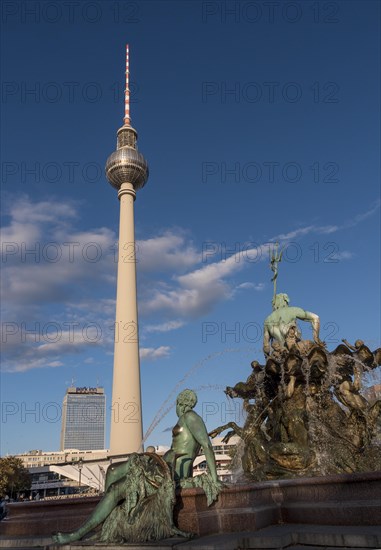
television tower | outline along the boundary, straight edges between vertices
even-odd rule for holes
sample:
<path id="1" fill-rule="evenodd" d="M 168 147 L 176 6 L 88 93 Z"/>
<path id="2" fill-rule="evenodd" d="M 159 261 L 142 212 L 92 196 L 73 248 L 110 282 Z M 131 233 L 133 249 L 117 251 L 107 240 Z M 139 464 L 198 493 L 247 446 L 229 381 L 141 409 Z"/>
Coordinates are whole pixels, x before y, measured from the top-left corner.
<path id="1" fill-rule="evenodd" d="M 110 453 L 115 454 L 141 452 L 143 442 L 140 373 L 136 279 L 136 254 L 134 230 L 134 201 L 136 197 L 136 191 L 144 186 L 148 178 L 148 164 L 137 148 L 137 132 L 130 124 L 129 56 L 129 46 L 126 45 L 126 72 L 124 125 L 117 131 L 117 150 L 110 155 L 106 163 L 106 176 L 111 185 L 118 190 L 120 205 L 116 309 L 112 403 L 112 411 L 110 441 Z"/>

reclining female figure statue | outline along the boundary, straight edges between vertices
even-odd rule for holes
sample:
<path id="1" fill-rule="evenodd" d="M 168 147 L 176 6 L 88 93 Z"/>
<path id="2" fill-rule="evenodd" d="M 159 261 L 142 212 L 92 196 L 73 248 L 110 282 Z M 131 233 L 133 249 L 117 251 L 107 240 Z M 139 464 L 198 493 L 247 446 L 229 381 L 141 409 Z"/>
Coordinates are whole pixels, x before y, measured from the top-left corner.
<path id="1" fill-rule="evenodd" d="M 203 487 L 207 495 L 208 505 L 216 499 L 223 485 L 218 479 L 213 449 L 203 420 L 193 409 L 197 402 L 197 396 L 192 390 L 186 389 L 178 395 L 176 403 L 177 423 L 173 430 L 171 449 L 162 458 L 153 453 L 132 454 L 126 461 L 111 465 L 107 471 L 104 496 L 86 522 L 78 529 L 70 533 L 59 533 L 54 536 L 55 541 L 62 544 L 79 540 L 102 524 L 100 542 L 141 542 L 160 539 L 176 535 L 190 536 L 179 529 L 173 524 L 173 511 L 176 485 L 184 487 L 197 486 Z M 193 471 L 193 462 L 202 446 L 209 470 L 209 474 L 191 478 Z"/>

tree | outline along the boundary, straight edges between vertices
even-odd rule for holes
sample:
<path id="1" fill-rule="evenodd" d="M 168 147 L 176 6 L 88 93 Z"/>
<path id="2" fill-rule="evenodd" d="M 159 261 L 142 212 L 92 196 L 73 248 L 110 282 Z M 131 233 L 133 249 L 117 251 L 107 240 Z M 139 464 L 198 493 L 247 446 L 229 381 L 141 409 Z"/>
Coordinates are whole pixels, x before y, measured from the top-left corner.
<path id="1" fill-rule="evenodd" d="M 0 499 L 8 495 L 11 497 L 15 496 L 18 492 L 22 491 L 29 490 L 31 485 L 31 479 L 27 469 L 24 466 L 22 460 L 14 456 L 9 456 L 0 458 Z"/>

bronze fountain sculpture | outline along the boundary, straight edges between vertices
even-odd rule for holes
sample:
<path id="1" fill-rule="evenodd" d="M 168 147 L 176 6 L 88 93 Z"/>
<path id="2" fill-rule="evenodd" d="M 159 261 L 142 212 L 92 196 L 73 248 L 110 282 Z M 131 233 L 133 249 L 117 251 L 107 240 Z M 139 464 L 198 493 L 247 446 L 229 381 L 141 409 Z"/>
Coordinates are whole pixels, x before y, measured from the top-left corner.
<path id="1" fill-rule="evenodd" d="M 201 487 L 205 490 L 208 506 L 216 499 L 223 485 L 218 479 L 212 446 L 203 420 L 193 409 L 198 401 L 194 391 L 186 389 L 177 396 L 176 411 L 179 420 L 174 428 L 171 449 L 162 457 L 152 453 L 131 454 L 127 461 L 112 464 L 107 471 L 104 496 L 86 522 L 78 529 L 71 533 L 59 533 L 54 536 L 54 540 L 61 544 L 77 541 L 101 526 L 100 534 L 98 538 L 100 542 L 143 542 L 177 536 L 192 536 L 180 530 L 174 525 L 173 516 L 176 487 Z M 193 462 L 201 447 L 206 457 L 209 473 L 192 478 Z"/>
<path id="2" fill-rule="evenodd" d="M 252 362 L 253 371 L 246 381 L 226 388 L 225 393 L 232 398 L 242 398 L 247 417 L 243 428 L 232 422 L 214 429 L 209 435 L 213 437 L 231 427 L 224 439 L 226 443 L 233 434 L 239 435 L 243 441 L 242 455 L 235 458 L 241 463 L 245 478 L 260 480 L 343 473 L 381 469 L 381 454 L 378 446 L 373 442 L 377 422 L 380 418 L 381 400 L 371 404 L 360 392 L 362 373 L 381 365 L 381 348 L 373 352 L 359 339 L 353 347 L 345 340 L 330 353 L 319 337 L 320 321 L 318 315 L 297 307 L 290 307 L 288 294 L 276 294 L 276 283 L 282 252 L 278 255 L 277 244 L 269 260 L 274 283 L 273 310 L 264 323 L 263 351 L 266 360 L 263 366 L 256 361 Z M 297 320 L 309 321 L 313 328 L 313 341 L 302 339 Z"/>

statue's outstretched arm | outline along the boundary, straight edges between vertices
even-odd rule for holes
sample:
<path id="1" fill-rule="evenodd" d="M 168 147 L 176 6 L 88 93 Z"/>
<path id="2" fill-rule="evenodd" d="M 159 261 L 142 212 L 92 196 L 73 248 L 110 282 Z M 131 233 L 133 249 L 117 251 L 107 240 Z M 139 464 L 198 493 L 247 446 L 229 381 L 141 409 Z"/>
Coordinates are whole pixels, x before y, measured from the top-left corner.
<path id="1" fill-rule="evenodd" d="M 243 438 L 243 433 L 242 428 L 241 428 L 234 422 L 230 422 L 226 424 L 217 428 L 208 433 L 211 438 L 213 438 L 217 436 L 224 431 L 229 428 L 230 428 L 235 432 L 233 433 L 237 435 L 242 438 Z"/>
<path id="2" fill-rule="evenodd" d="M 320 330 L 320 319 L 318 315 L 311 312 L 306 311 L 302 310 L 304 314 L 297 315 L 297 318 L 302 320 L 306 320 L 311 322 L 313 329 L 313 338 L 315 343 L 321 346 L 325 346 L 324 342 L 320 340 L 319 334 Z"/>
<path id="3" fill-rule="evenodd" d="M 206 427 L 203 420 L 198 414 L 193 411 L 189 411 L 186 415 L 186 423 L 190 431 L 195 439 L 201 446 L 204 452 L 209 470 L 211 476 L 214 481 L 218 481 L 215 458 L 211 442 L 207 432 Z"/>
<path id="4" fill-rule="evenodd" d="M 342 339 L 342 341 L 349 349 L 353 351 L 357 351 L 358 350 L 354 347 L 356 346 L 351 345 L 346 339 Z"/>
<path id="5" fill-rule="evenodd" d="M 209 471 L 208 475 L 196 476 L 193 480 L 193 486 L 199 486 L 203 488 L 207 499 L 207 505 L 210 506 L 217 498 L 224 485 L 218 478 L 214 453 L 210 439 L 207 432 L 206 427 L 201 417 L 193 411 L 189 411 L 186 415 L 186 423 L 193 436 L 202 447 L 205 455 Z"/>

